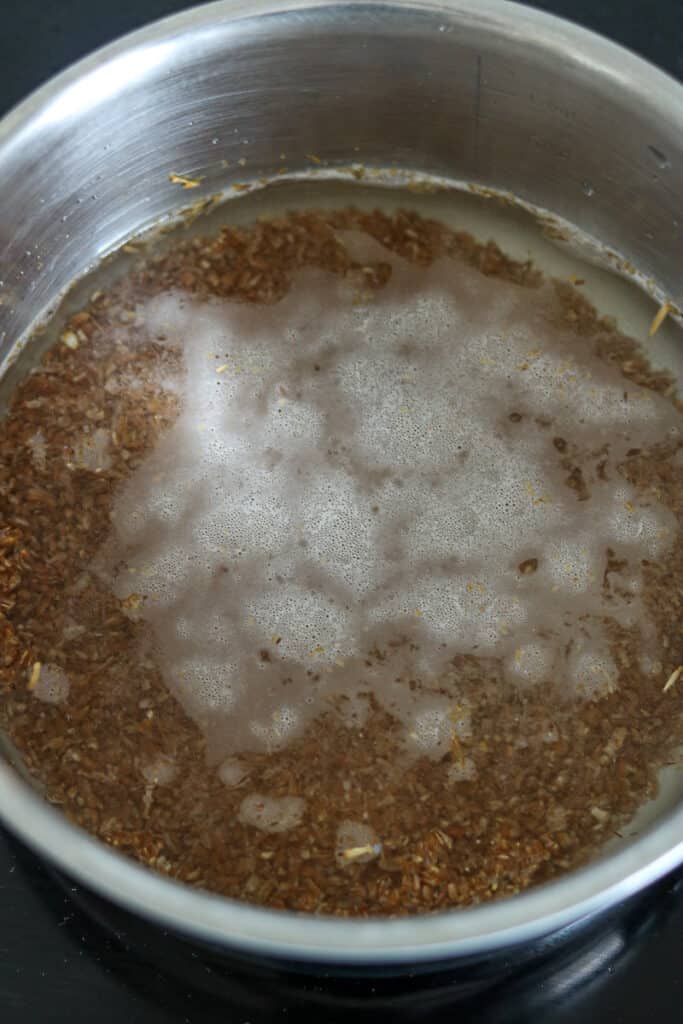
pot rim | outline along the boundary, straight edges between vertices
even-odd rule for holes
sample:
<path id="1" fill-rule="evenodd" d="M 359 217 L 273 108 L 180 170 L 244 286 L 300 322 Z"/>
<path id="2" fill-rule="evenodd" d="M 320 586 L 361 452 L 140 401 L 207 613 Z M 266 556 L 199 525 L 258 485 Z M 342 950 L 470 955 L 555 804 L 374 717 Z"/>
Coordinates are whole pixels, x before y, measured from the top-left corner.
<path id="1" fill-rule="evenodd" d="M 102 896 L 171 929 L 209 943 L 278 958 L 361 965 L 432 961 L 487 952 L 537 938 L 630 896 L 683 862 L 683 806 L 676 808 L 629 845 L 559 879 L 513 897 L 476 907 L 398 919 L 349 920 L 268 910 L 195 889 L 162 876 L 115 851 L 71 823 L 45 801 L 9 766 L 0 762 L 0 817 L 21 839 L 75 879 Z M 615 44 L 560 18 L 505 0 L 442 0 L 438 3 L 394 0 L 372 4 L 373 13 L 390 18 L 415 12 L 452 20 L 455 25 L 484 28 L 504 38 L 531 39 L 536 49 L 577 61 L 589 72 L 607 79 L 626 92 L 636 90 L 653 114 L 670 121 L 678 107 L 683 131 L 683 87 L 663 72 Z M 368 11 L 371 5 L 354 0 L 255 0 L 246 15 L 240 0 L 220 0 L 152 23 L 100 49 L 58 74 L 8 113 L 0 122 L 0 151 L 20 144 L 25 133 L 34 132 L 42 118 L 88 75 L 138 48 L 175 39 L 188 30 L 207 29 L 218 23 L 249 21 L 268 15 L 329 9 L 343 15 L 350 7 Z"/>

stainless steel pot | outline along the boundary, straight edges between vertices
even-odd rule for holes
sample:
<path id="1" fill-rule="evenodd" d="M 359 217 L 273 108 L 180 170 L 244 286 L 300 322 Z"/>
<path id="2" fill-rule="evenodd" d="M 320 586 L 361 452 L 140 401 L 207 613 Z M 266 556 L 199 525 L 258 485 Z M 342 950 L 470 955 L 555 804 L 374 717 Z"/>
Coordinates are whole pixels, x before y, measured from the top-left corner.
<path id="1" fill-rule="evenodd" d="M 203 178 L 191 199 L 211 194 L 246 175 L 238 160 L 248 154 L 250 177 L 277 173 L 283 151 L 291 171 L 308 167 L 311 152 L 332 167 L 360 160 L 364 165 L 408 169 L 506 190 L 571 222 L 631 262 L 667 296 L 677 299 L 683 255 L 683 88 L 632 55 L 574 26 L 503 0 L 445 0 L 441 2 L 339 3 L 311 0 L 253 0 L 247 14 L 240 0 L 226 0 L 167 19 L 111 45 L 55 78 L 0 122 L 0 354 L 7 362 L 17 342 L 45 315 L 72 281 L 133 233 L 174 213 L 189 198 L 167 177 L 172 170 Z M 485 952 L 535 937 L 622 899 L 683 860 L 683 805 L 663 810 L 644 834 L 580 871 L 518 897 L 469 910 L 399 921 L 349 922 L 261 910 L 193 890 L 155 875 L 80 832 L 43 801 L 8 763 L 0 763 L 0 813 L 8 826 L 40 852 L 97 892 L 168 927 L 213 942 L 271 956 L 352 964 L 411 963 Z"/>

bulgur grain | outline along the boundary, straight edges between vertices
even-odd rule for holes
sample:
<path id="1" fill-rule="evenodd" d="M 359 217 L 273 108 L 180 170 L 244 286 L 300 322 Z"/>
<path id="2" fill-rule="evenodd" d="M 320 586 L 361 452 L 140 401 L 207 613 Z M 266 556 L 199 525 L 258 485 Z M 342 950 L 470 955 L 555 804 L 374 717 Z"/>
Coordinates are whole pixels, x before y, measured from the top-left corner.
<path id="1" fill-rule="evenodd" d="M 487 274 L 533 289 L 542 279 L 531 263 L 510 261 L 492 241 L 483 245 L 412 213 L 343 212 L 300 212 L 245 228 L 225 227 L 217 238 L 179 240 L 163 253 L 125 246 L 137 260 L 131 271 L 65 323 L 60 340 L 19 387 L 0 433 L 0 722 L 53 803 L 73 820 L 120 851 L 183 882 L 275 908 L 350 916 L 395 915 L 434 911 L 509 895 L 582 864 L 656 791 L 657 768 L 672 760 L 683 736 L 683 693 L 675 685 L 683 658 L 680 582 L 683 578 L 683 544 L 674 545 L 665 564 L 647 563 L 643 598 L 658 629 L 664 663 L 673 667 L 667 682 L 638 668 L 638 637 L 630 630 L 614 627 L 611 643 L 621 665 L 619 688 L 601 699 L 563 705 L 541 691 L 508 693 L 496 663 L 462 655 L 452 665 L 471 710 L 473 740 L 459 737 L 443 760 L 454 769 L 450 781 L 442 766 L 422 757 L 396 773 L 397 743 L 392 717 L 374 704 L 364 729 L 348 729 L 336 715 L 324 715 L 283 751 L 246 755 L 239 761 L 255 790 L 285 801 L 306 797 L 299 823 L 287 831 L 258 831 L 239 819 L 245 791 L 206 768 L 204 737 L 164 685 L 154 662 L 139 655 L 138 594 L 117 601 L 90 567 L 108 536 L 113 495 L 178 415 L 177 398 L 144 374 L 174 360 L 173 354 L 144 335 L 144 325 L 126 324 L 135 343 L 116 340 L 116 327 L 139 298 L 179 287 L 198 297 L 233 296 L 251 302 L 274 303 L 286 293 L 294 270 L 311 264 L 340 275 L 362 273 L 365 288 L 382 288 L 391 270 L 388 264 L 356 265 L 335 234 L 339 229 L 358 228 L 419 266 L 445 253 Z M 651 368 L 635 343 L 618 333 L 568 282 L 557 282 L 558 318 L 580 336 L 593 338 L 600 356 L 619 365 L 625 378 L 675 399 L 672 380 Z M 653 453 L 634 449 L 619 471 L 638 490 L 655 489 L 682 522 L 683 484 L 671 448 Z M 68 701 L 53 705 L 26 698 L 38 681 L 42 661 L 55 666 L 72 681 Z M 75 440 L 94 424 L 110 438 L 107 460 L 94 472 L 72 460 Z M 347 848 L 340 865 L 334 856 L 338 818 L 371 823 L 382 844 Z M 564 438 L 553 439 L 578 500 L 587 496 L 578 454 Z M 47 468 L 32 456 L 31 438 L 42 437 Z M 125 385 L 132 367 L 144 383 L 136 391 Z M 536 557 L 519 564 L 521 575 L 537 572 Z M 197 181 L 170 175 L 186 189 Z M 168 776 L 148 766 L 174 766 Z"/>

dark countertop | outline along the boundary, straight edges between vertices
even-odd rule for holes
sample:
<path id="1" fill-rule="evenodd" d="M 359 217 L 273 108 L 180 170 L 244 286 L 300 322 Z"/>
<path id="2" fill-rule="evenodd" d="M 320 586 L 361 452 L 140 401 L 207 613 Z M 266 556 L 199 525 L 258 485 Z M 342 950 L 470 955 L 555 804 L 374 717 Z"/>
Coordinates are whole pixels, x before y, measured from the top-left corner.
<path id="1" fill-rule="evenodd" d="M 4 1024 L 96 1021 L 100 1024 L 220 1021 L 224 1024 L 261 1024 L 272 1021 L 314 1021 L 329 1024 L 353 1017 L 359 1021 L 442 1021 L 513 1022 L 639 1024 L 648 1018 L 662 1024 L 681 1021 L 680 937 L 683 932 L 683 883 L 677 876 L 652 889 L 575 954 L 522 980 L 511 973 L 495 993 L 473 1003 L 459 1002 L 454 982 L 443 980 L 407 994 L 404 987 L 347 984 L 338 1003 L 334 993 L 341 991 L 320 979 L 303 979 L 294 987 L 276 971 L 260 970 L 254 975 L 239 967 L 218 970 L 213 959 L 148 929 L 141 939 L 103 907 L 97 924 L 82 911 L 80 889 L 58 882 L 45 867 L 0 829 L 0 1021 Z M 104 6 L 84 0 L 0 0 L 0 114 L 66 65 L 100 45 L 151 20 L 192 5 L 174 0 L 121 0 Z M 635 50 L 670 73 L 683 79 L 683 8 L 678 0 L 542 0 L 531 5 L 573 19 Z"/>

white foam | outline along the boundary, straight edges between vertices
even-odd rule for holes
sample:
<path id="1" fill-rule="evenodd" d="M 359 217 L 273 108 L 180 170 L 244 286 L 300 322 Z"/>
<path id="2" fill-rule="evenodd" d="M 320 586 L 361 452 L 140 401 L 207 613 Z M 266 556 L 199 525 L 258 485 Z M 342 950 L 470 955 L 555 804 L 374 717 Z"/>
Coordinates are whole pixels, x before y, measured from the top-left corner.
<path id="1" fill-rule="evenodd" d="M 142 767 L 142 773 L 147 782 L 153 785 L 166 785 L 174 780 L 176 773 L 176 766 L 170 758 L 160 754 L 159 756 L 146 763 Z"/>
<path id="2" fill-rule="evenodd" d="M 623 549 L 631 546 L 640 552 L 644 552 L 650 557 L 655 557 L 670 547 L 676 527 L 676 521 L 672 513 L 664 508 L 645 508 L 632 488 L 620 487 L 615 491 L 611 523 L 613 539 Z"/>
<path id="3" fill-rule="evenodd" d="M 254 620 L 254 632 L 263 637 L 269 637 L 277 633 L 281 636 L 279 655 L 303 662 L 332 662 L 348 651 L 349 647 L 357 642 L 350 627 L 352 617 L 350 613 L 332 603 L 327 595 L 307 589 L 291 581 L 280 587 L 279 600 L 273 601 L 274 595 L 265 590 L 246 604 L 246 610 Z M 284 622 L 289 628 L 283 630 Z"/>
<path id="4" fill-rule="evenodd" d="M 522 643 L 510 654 L 504 659 L 504 670 L 507 679 L 515 684 L 532 685 L 552 681 L 558 657 L 556 646 L 553 642 L 534 640 L 530 640 Z"/>
<path id="5" fill-rule="evenodd" d="M 337 829 L 335 847 L 335 859 L 340 866 L 347 866 L 360 863 L 366 863 L 378 857 L 382 851 L 382 846 L 373 828 L 367 823 L 347 819 L 342 821 Z"/>
<path id="6" fill-rule="evenodd" d="M 582 595 L 596 587 L 596 573 L 602 565 L 602 557 L 603 553 L 600 549 L 600 538 L 595 538 L 587 533 L 570 538 L 560 537 L 547 544 L 540 572 L 548 574 L 552 585 L 571 594 Z"/>
<path id="7" fill-rule="evenodd" d="M 451 713 L 460 700 L 456 685 L 438 698 L 407 685 L 416 676 L 429 685 L 459 653 L 499 658 L 510 686 L 555 684 L 577 698 L 599 697 L 619 683 L 603 619 L 649 631 L 642 596 L 641 559 L 663 557 L 677 533 L 672 513 L 653 495 L 642 496 L 626 484 L 616 469 L 628 451 L 679 436 L 680 416 L 666 399 L 633 383 L 593 353 L 589 342 L 557 324 L 554 288 L 524 289 L 446 260 L 419 270 L 356 234 L 350 241 L 369 260 L 382 258 L 393 266 L 390 283 L 374 296 L 321 271 L 302 271 L 284 300 L 268 307 L 170 294 L 151 299 L 136 311 L 136 322 L 183 354 L 184 372 L 169 384 L 183 397 L 177 423 L 122 489 L 114 507 L 111 586 L 122 601 L 137 593 L 134 615 L 149 624 L 168 685 L 198 723 L 210 730 L 215 757 L 278 748 L 296 738 L 314 716 L 333 707 L 360 729 L 368 709 L 367 693 L 404 723 L 407 749 L 437 757 L 447 751 L 459 729 Z M 397 637 L 415 642 L 385 660 L 367 659 L 367 652 Z M 573 461 L 580 465 L 585 488 L 580 494 L 566 485 Z M 628 565 L 605 581 L 608 548 Z"/>
<path id="8" fill-rule="evenodd" d="M 436 759 L 441 758 L 451 750 L 454 740 L 458 738 L 467 738 L 471 733 L 470 719 L 468 709 L 463 705 L 455 705 L 452 699 L 425 696 L 419 700 L 419 704 L 407 729 L 407 740 L 421 753 Z"/>
<path id="9" fill-rule="evenodd" d="M 240 684 L 237 666 L 224 663 L 218 658 L 198 654 L 172 666 L 167 678 L 179 698 L 186 706 L 189 713 L 202 717 L 214 714 L 228 714 L 234 709 Z"/>
<path id="10" fill-rule="evenodd" d="M 600 639 L 578 637 L 574 642 L 568 659 L 567 676 L 569 682 L 579 696 L 590 698 L 612 692 L 618 686 L 618 671 L 606 642 Z"/>
<path id="11" fill-rule="evenodd" d="M 283 705 L 276 708 L 265 722 L 254 721 L 250 725 L 251 733 L 264 742 L 270 750 L 284 747 L 296 735 L 300 732 L 302 723 L 300 714 L 293 706 Z"/>
<path id="12" fill-rule="evenodd" d="M 305 801 L 301 798 L 293 796 L 275 797 L 255 793 L 248 796 L 242 801 L 238 817 L 243 823 L 268 833 L 280 833 L 296 827 L 301 823 L 305 810 Z"/>
<path id="13" fill-rule="evenodd" d="M 59 666 L 51 664 L 44 664 L 41 668 L 39 678 L 32 691 L 34 696 L 43 702 L 57 705 L 66 702 L 69 696 L 71 684 L 67 675 Z"/>
<path id="14" fill-rule="evenodd" d="M 250 771 L 248 765 L 244 762 L 237 758 L 233 757 L 224 760 L 218 768 L 218 775 L 221 781 L 229 788 L 236 788 L 242 784 L 249 777 Z"/>

